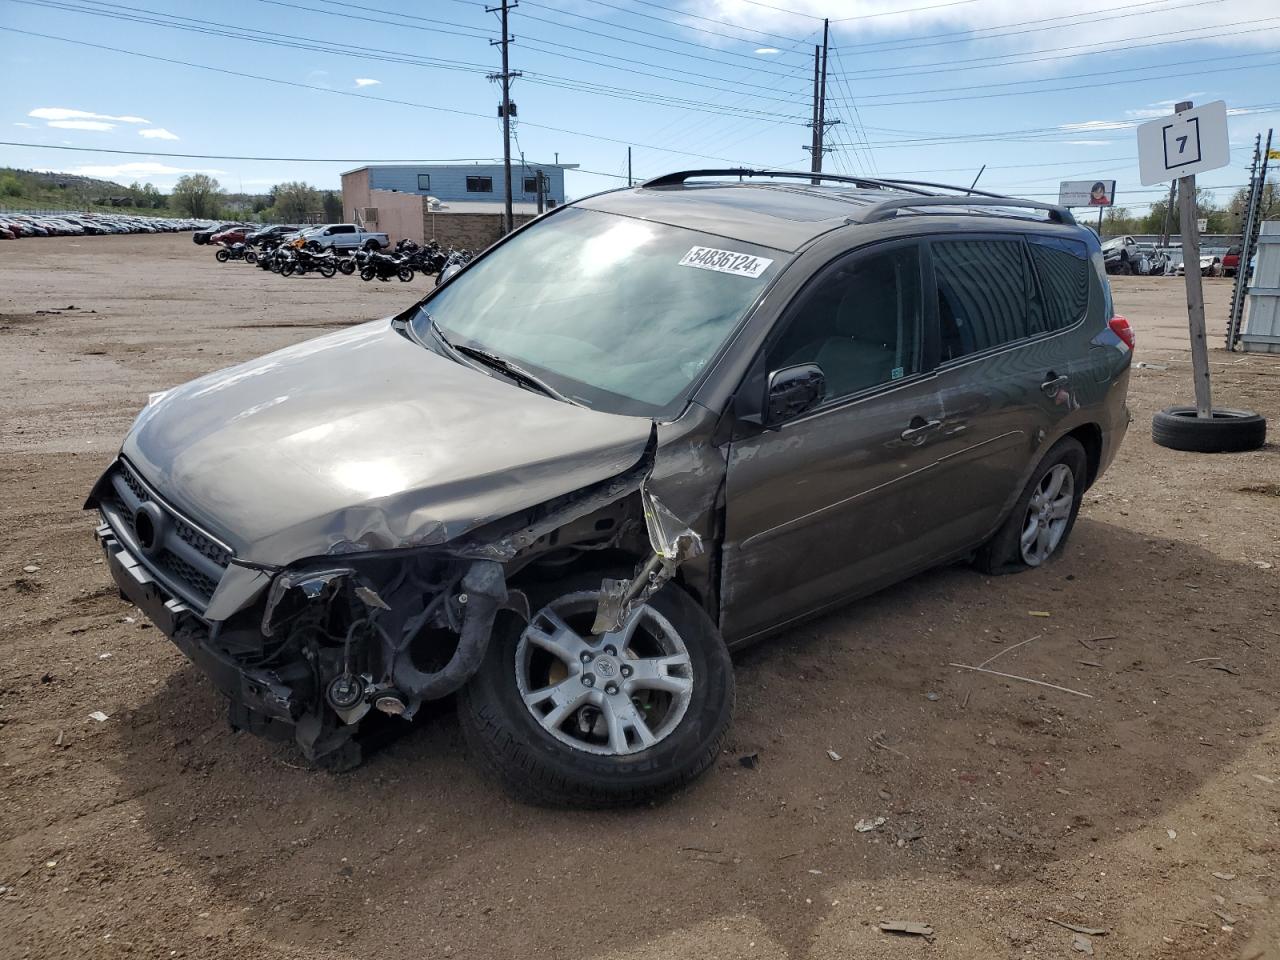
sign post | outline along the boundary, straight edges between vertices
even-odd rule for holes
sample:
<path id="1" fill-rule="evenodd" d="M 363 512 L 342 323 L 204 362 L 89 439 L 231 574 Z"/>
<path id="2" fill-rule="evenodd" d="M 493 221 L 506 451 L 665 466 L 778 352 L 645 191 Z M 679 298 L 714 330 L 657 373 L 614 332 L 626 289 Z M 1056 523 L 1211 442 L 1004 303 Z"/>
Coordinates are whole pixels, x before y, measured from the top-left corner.
<path id="1" fill-rule="evenodd" d="M 1194 109 L 1190 100 L 1177 103 L 1174 115 L 1144 123 L 1137 129 L 1141 182 L 1147 186 L 1177 178 L 1185 281 L 1187 296 L 1191 354 L 1197 419 L 1213 419 L 1199 248 L 1199 225 L 1197 221 L 1195 176 L 1198 172 L 1220 168 L 1230 163 L 1225 101 L 1216 101 Z"/>

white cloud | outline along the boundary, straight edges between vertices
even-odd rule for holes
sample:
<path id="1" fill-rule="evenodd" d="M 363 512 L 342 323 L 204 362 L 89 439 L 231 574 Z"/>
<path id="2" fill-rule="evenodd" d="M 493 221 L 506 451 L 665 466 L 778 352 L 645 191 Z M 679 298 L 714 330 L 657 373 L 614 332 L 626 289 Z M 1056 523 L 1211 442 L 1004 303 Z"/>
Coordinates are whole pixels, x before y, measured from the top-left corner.
<path id="1" fill-rule="evenodd" d="M 35 125 L 30 123 L 24 122 L 16 122 L 12 125 L 25 128 L 35 128 Z"/>
<path id="2" fill-rule="evenodd" d="M 381 81 L 376 79 L 360 77 L 362 78 L 355 78 L 354 82 L 357 87 L 360 88 L 381 84 Z"/>
<path id="3" fill-rule="evenodd" d="M 148 129 L 138 130 L 140 136 L 148 139 L 177 140 L 181 138 L 164 128 L 152 128 Z"/>
<path id="4" fill-rule="evenodd" d="M 777 54 L 781 52 L 778 48 L 772 47 L 763 47 L 755 49 L 754 52 L 759 55 L 768 55 Z"/>
<path id="5" fill-rule="evenodd" d="M 103 121 L 115 123 L 148 124 L 152 121 L 140 117 L 128 115 L 118 116 L 102 114 L 76 109 L 49 107 L 43 107 L 31 110 L 28 116 L 38 119 L 57 122 L 75 120 Z"/>
<path id="6" fill-rule="evenodd" d="M 117 124 L 93 120 L 49 120 L 47 126 L 55 128 L 95 131 L 109 131 L 114 129 Z"/>

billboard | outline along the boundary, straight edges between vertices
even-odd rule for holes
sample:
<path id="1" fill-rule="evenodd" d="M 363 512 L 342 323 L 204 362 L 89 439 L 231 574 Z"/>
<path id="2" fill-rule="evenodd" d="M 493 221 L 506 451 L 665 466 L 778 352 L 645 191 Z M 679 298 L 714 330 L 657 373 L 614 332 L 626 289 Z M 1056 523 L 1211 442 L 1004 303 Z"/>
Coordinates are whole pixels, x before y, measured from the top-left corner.
<path id="1" fill-rule="evenodd" d="M 1066 207 L 1104 207 L 1113 205 L 1116 181 L 1112 180 L 1085 180 L 1083 181 L 1064 181 L 1060 183 L 1059 205 Z"/>

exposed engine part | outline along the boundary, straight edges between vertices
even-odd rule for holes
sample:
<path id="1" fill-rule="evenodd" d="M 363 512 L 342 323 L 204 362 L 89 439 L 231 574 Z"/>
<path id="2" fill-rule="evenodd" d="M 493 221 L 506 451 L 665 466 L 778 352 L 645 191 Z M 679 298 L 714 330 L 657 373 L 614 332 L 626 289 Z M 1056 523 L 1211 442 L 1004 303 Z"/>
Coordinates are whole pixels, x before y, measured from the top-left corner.
<path id="1" fill-rule="evenodd" d="M 704 548 L 700 537 L 669 510 L 642 483 L 640 492 L 649 539 L 654 552 L 631 581 L 603 579 L 592 633 L 602 634 L 618 630 L 633 610 L 642 604 L 674 576 L 682 563 L 702 553 Z"/>
<path id="2" fill-rule="evenodd" d="M 413 663 L 407 643 L 400 645 L 391 663 L 390 675 L 396 687 L 412 699 L 423 700 L 438 699 L 454 692 L 467 682 L 478 668 L 487 649 L 493 623 L 498 611 L 507 603 L 508 595 L 503 567 L 493 560 L 475 560 L 461 580 L 461 590 L 456 599 L 462 610 L 458 644 L 449 662 L 437 671 L 423 672 Z"/>
<path id="3" fill-rule="evenodd" d="M 392 692 L 379 695 L 373 704 L 377 710 L 388 715 L 401 716 L 405 714 L 408 706 L 398 693 Z"/>

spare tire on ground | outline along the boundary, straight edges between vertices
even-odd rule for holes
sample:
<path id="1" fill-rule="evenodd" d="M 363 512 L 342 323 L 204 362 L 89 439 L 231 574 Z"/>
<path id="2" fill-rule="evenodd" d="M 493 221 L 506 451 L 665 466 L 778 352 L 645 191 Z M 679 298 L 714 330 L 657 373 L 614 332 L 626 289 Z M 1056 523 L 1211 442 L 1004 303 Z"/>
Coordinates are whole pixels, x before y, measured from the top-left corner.
<path id="1" fill-rule="evenodd" d="M 1250 411 L 1214 407 L 1212 418 L 1198 418 L 1195 406 L 1171 406 L 1154 414 L 1152 425 L 1152 439 L 1157 444 L 1171 449 L 1195 452 L 1238 452 L 1256 449 L 1264 445 L 1266 434 L 1266 422 L 1263 417 Z"/>

